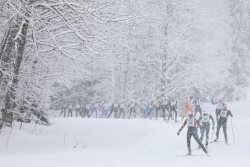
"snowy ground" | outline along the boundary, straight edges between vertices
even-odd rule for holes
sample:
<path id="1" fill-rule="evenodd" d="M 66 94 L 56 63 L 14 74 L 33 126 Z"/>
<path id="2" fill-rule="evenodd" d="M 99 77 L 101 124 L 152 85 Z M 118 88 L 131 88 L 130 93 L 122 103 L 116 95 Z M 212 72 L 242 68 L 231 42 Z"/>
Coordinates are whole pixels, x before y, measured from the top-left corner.
<path id="1" fill-rule="evenodd" d="M 205 155 L 202 150 L 197 150 L 193 151 L 193 156 L 181 156 L 187 153 L 186 140 L 186 134 L 187 128 L 183 129 L 179 137 L 176 132 L 181 128 L 181 123 L 177 123 L 171 122 L 167 124 L 161 120 L 128 119 L 123 120 L 107 119 L 92 119 L 72 118 L 68 119 L 60 118 L 55 119 L 53 126 L 49 127 L 35 126 L 31 124 L 24 124 L 22 130 L 18 130 L 20 123 L 15 122 L 14 129 L 11 133 L 6 151 L 7 140 L 9 136 L 11 129 L 5 128 L 0 136 L 0 167 L 98 167 L 149 167 L 154 166 L 195 167 L 193 166 L 206 167 L 216 166 L 225 167 L 250 167 L 250 110 L 250 101 L 242 101 L 227 104 L 234 115 L 232 119 L 236 143 L 234 142 L 230 118 L 228 122 L 228 129 L 229 146 L 222 142 L 209 145 L 209 151 L 211 158 Z M 213 115 L 215 106 L 206 105 L 207 109 L 211 110 Z M 192 138 L 192 150 L 198 146 Z M 224 136 L 221 129 L 220 136 L 220 140 L 224 140 Z M 73 147 L 77 144 L 77 139 L 80 143 L 74 149 Z"/>

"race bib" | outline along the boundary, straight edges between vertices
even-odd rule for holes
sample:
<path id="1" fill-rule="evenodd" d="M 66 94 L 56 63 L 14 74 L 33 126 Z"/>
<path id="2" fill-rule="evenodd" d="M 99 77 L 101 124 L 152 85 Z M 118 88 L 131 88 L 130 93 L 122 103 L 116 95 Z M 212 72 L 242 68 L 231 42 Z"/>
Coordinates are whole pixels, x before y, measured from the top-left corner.
<path id="1" fill-rule="evenodd" d="M 222 109 L 220 115 L 222 117 L 226 117 L 228 109 L 227 111 L 226 109 L 226 111 Z"/>

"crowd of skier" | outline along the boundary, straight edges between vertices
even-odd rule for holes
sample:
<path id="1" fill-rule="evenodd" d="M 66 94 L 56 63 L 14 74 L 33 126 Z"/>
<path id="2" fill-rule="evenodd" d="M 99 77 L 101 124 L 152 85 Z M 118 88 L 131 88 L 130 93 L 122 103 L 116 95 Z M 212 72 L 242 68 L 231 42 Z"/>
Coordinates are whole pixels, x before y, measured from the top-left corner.
<path id="1" fill-rule="evenodd" d="M 116 100 L 112 103 L 106 100 L 107 101 L 96 101 L 93 103 L 86 103 L 85 105 L 81 105 L 81 104 L 77 102 L 75 103 L 66 103 L 62 105 L 60 116 L 62 115 L 65 117 L 72 117 L 73 115 L 73 111 L 75 111 L 75 116 L 78 117 L 78 115 L 89 118 L 95 116 L 93 117 L 100 118 L 110 118 L 113 113 L 113 118 L 122 118 L 122 119 L 134 117 L 134 118 L 140 115 L 140 117 L 146 118 L 153 119 L 153 118 L 158 119 L 158 115 L 161 110 L 162 112 L 164 122 L 165 121 L 170 119 L 170 115 L 172 119 L 172 113 L 176 114 L 175 115 L 175 121 L 177 121 L 177 101 L 175 97 L 167 98 L 169 97 L 163 97 L 162 99 L 158 98 L 152 101 L 143 103 L 144 104 L 140 104 L 134 100 L 133 99 L 126 105 L 124 100 L 120 101 Z M 168 115 L 168 118 L 165 116 Z"/>
<path id="2" fill-rule="evenodd" d="M 89 118 L 93 116 L 97 118 L 109 118 L 113 115 L 116 120 L 120 118 L 125 119 L 126 113 L 129 120 L 132 117 L 136 117 L 140 112 L 140 117 L 147 119 L 147 118 L 151 119 L 155 118 L 157 121 L 159 112 L 162 112 L 162 117 L 164 121 L 169 122 L 170 118 L 177 122 L 178 122 L 177 117 L 177 100 L 173 95 L 171 98 L 165 97 L 161 98 L 157 98 L 153 101 L 147 103 L 139 104 L 132 99 L 126 106 L 124 100 L 120 101 L 116 100 L 112 103 L 108 101 L 96 101 L 93 103 L 86 103 L 83 107 L 79 103 L 71 104 L 63 104 L 60 115 L 64 115 L 64 117 L 73 117 L 73 110 L 77 118 L 78 114 L 82 117 L 87 117 Z M 182 122 L 187 115 L 188 115 L 180 129 L 177 134 L 179 135 L 182 129 L 186 126 L 188 127 L 187 138 L 188 155 L 191 155 L 191 148 L 190 143 L 192 135 L 200 147 L 197 149 L 202 148 L 205 153 L 208 154 L 208 149 L 210 126 L 211 125 L 210 120 L 212 121 L 212 129 L 214 132 L 215 124 L 217 122 L 216 137 L 213 142 L 218 142 L 220 129 L 223 127 L 224 136 L 226 144 L 228 144 L 227 131 L 227 120 L 228 116 L 234 117 L 229 109 L 228 111 L 227 105 L 220 99 L 217 101 L 212 101 L 212 105 L 217 105 L 215 112 L 216 120 L 214 120 L 213 116 L 207 112 L 209 111 L 201 106 L 204 101 L 198 97 L 194 98 L 192 95 L 185 103 L 185 110 L 182 115 Z M 205 147 L 202 143 L 204 134 L 206 134 Z M 200 139 L 197 132 L 200 127 Z M 198 119 L 196 119 L 196 115 L 199 113 Z M 98 115 L 99 111 L 102 114 Z"/>

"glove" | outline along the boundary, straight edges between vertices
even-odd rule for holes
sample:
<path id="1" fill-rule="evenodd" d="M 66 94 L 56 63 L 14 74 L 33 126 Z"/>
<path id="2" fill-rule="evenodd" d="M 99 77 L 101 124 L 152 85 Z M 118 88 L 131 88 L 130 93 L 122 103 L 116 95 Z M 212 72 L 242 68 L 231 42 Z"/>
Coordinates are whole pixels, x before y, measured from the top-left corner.
<path id="1" fill-rule="evenodd" d="M 181 131 L 180 129 L 177 133 L 177 135 L 179 135 Z"/>

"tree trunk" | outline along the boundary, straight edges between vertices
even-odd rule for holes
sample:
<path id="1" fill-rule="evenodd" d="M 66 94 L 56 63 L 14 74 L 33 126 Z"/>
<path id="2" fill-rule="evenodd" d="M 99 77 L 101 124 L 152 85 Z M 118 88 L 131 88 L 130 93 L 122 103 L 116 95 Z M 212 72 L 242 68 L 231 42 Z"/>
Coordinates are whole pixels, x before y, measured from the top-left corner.
<path id="1" fill-rule="evenodd" d="M 6 37 L 8 42 L 3 43 L 2 48 L 7 48 L 1 52 L 1 57 L 5 59 L 6 66 L 5 70 L 13 71 L 13 74 L 9 82 L 11 83 L 6 83 L 7 87 L 7 92 L 4 98 L 3 109 L 1 110 L 3 114 L 3 121 L 8 123 L 8 127 L 12 125 L 13 115 L 13 113 L 12 113 L 16 105 L 15 106 L 16 88 L 17 88 L 19 71 L 22 60 L 26 42 L 26 37 L 28 26 L 28 22 L 26 19 L 25 21 L 19 24 L 20 25 L 15 25 L 13 30 L 10 29 L 8 34 L 10 36 Z M 14 59 L 12 61 L 10 57 Z M 8 46 L 3 46 L 6 45 Z"/>
<path id="2" fill-rule="evenodd" d="M 6 102 L 8 95 L 8 83 L 10 79 L 10 76 L 6 76 L 5 77 L 4 72 L 11 72 L 11 59 L 13 56 L 13 49 L 15 41 L 13 40 L 15 37 L 18 31 L 18 25 L 15 25 L 11 27 L 5 35 L 6 35 L 2 42 L 1 47 L 0 57 L 1 63 L 1 70 L 4 71 L 0 73 L 0 81 L 3 82 L 4 85 L 6 85 L 6 93 L 3 98 L 3 102 L 1 111 L 2 113 L 2 118 L 0 127 L 2 127 L 4 123 L 7 119 L 7 113 Z"/>

